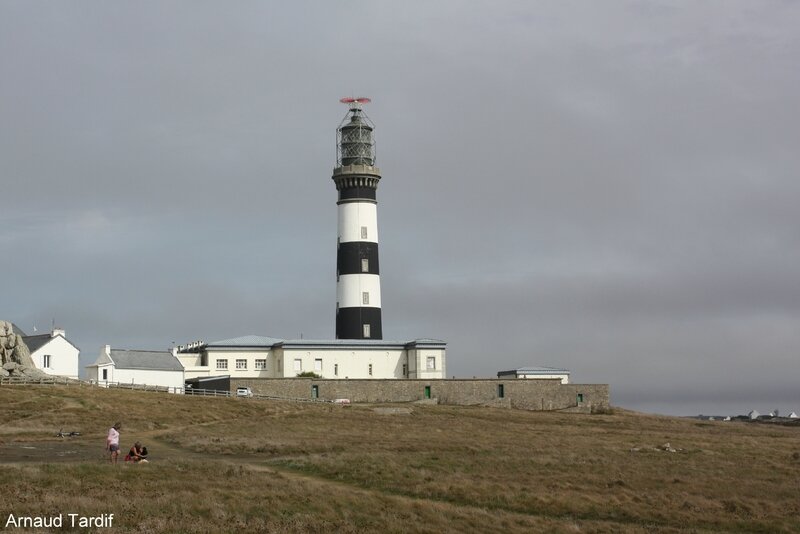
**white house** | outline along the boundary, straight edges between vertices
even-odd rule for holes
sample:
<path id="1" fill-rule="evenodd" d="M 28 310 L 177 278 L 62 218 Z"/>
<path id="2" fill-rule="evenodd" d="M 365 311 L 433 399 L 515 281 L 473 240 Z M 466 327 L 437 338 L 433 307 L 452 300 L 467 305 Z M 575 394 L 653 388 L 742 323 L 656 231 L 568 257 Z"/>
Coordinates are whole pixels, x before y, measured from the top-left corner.
<path id="1" fill-rule="evenodd" d="M 105 345 L 98 358 L 93 364 L 86 367 L 89 379 L 101 385 L 107 385 L 111 383 L 159 386 L 173 388 L 177 391 L 182 391 L 184 384 L 184 370 L 180 361 L 169 351 L 155 351 L 111 349 L 110 345 Z"/>
<path id="2" fill-rule="evenodd" d="M 559 380 L 561 384 L 569 384 L 570 371 L 565 369 L 546 367 L 536 366 L 534 367 L 523 367 L 506 371 L 501 371 L 497 373 L 498 378 L 538 379 L 546 379 Z"/>
<path id="3" fill-rule="evenodd" d="M 419 339 L 407 342 L 363 339 L 353 340 L 285 340 L 263 336 L 249 335 L 205 344 L 200 342 L 175 348 L 175 354 L 184 367 L 187 379 L 207 376 L 230 375 L 231 379 L 242 378 L 274 378 L 293 377 L 305 372 L 312 372 L 324 378 L 379 379 L 440 379 L 446 377 L 446 342 L 429 339 Z"/>
<path id="4" fill-rule="evenodd" d="M 64 376 L 70 378 L 79 379 L 79 359 L 80 349 L 66 339 L 64 329 L 53 329 L 50 333 L 22 337 L 30 352 L 35 367 L 40 370 L 50 375 Z"/>

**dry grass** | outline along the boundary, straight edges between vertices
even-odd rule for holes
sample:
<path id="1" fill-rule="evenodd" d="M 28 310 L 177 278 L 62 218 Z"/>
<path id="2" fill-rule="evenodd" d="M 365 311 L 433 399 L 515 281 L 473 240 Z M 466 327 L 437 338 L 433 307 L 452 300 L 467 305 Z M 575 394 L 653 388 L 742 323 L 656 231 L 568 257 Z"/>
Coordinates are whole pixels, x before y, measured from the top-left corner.
<path id="1" fill-rule="evenodd" d="M 3 465 L 1 515 L 71 512 L 117 513 L 116 531 L 144 532 L 229 531 L 240 528 L 255 531 L 359 532 L 530 531 L 581 532 L 800 532 L 800 428 L 737 423 L 706 422 L 617 411 L 612 415 L 582 415 L 439 406 L 415 406 L 412 415 L 380 415 L 367 406 L 342 407 L 236 399 L 200 399 L 145 392 L 49 387 L 0 387 L 0 406 L 6 407 L 0 440 L 48 441 L 58 428 L 82 430 L 81 442 L 102 444 L 107 427 L 116 420 L 123 420 L 123 440 L 145 439 L 158 460 L 146 466 L 112 468 L 95 458 L 80 458 L 58 465 L 35 463 Z M 655 449 L 666 442 L 681 451 L 672 453 Z"/>

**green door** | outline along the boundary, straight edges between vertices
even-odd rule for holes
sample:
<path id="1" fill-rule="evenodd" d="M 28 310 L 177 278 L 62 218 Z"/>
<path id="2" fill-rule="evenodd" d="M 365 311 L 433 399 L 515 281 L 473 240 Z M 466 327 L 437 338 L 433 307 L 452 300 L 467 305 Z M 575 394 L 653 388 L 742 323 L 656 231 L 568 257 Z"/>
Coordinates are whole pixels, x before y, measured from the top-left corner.
<path id="1" fill-rule="evenodd" d="M 429 386 L 425 386 L 424 389 L 424 398 L 426 399 L 430 399 L 431 397 L 431 387 Z"/>
<path id="2" fill-rule="evenodd" d="M 312 385 L 312 392 L 311 390 L 312 399 L 317 399 L 319 394 L 318 385 Z"/>

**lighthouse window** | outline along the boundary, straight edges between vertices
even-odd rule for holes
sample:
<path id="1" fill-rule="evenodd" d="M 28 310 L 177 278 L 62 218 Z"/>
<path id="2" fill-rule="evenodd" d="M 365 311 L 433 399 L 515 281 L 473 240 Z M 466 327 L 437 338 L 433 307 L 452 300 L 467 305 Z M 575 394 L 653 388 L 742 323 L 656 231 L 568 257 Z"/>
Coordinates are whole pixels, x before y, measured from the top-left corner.
<path id="1" fill-rule="evenodd" d="M 368 305 L 369 303 L 369 292 L 362 292 L 362 302 L 364 305 Z"/>
<path id="2" fill-rule="evenodd" d="M 435 358 L 434 356 L 431 356 L 427 357 L 427 369 L 430 370 L 435 370 L 436 368 Z"/>
<path id="3" fill-rule="evenodd" d="M 362 272 L 366 273 L 369 272 L 369 261 L 366 257 L 361 260 L 361 268 Z"/>
<path id="4" fill-rule="evenodd" d="M 367 227 L 366 226 L 362 226 L 361 229 L 361 238 L 363 239 L 367 239 L 368 235 Z"/>
<path id="5" fill-rule="evenodd" d="M 363 327 L 363 337 L 366 338 L 370 338 L 370 325 L 368 324 L 364 324 Z"/>

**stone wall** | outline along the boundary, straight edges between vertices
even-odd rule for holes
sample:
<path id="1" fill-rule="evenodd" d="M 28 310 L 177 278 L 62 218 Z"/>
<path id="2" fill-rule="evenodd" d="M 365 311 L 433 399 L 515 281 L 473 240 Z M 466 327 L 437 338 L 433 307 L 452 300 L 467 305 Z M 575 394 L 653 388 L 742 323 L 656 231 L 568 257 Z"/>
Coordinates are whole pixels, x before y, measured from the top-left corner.
<path id="1" fill-rule="evenodd" d="M 352 402 L 369 403 L 413 402 L 426 399 L 426 387 L 430 388 L 430 397 L 442 404 L 459 405 L 490 405 L 532 410 L 565 410 L 582 412 L 601 411 L 610 408 L 609 386 L 605 384 L 561 384 L 556 380 L 520 379 L 454 379 L 432 380 L 328 379 L 298 378 L 253 378 L 231 380 L 231 392 L 242 386 L 250 387 L 254 394 L 296 399 L 312 399 L 313 386 L 317 386 L 317 395 L 320 400 L 348 399 Z"/>

